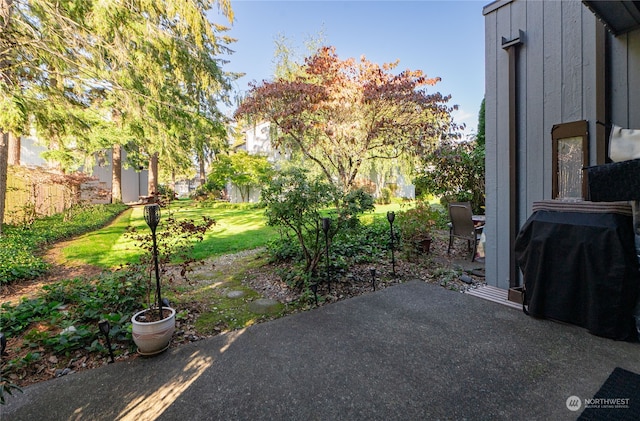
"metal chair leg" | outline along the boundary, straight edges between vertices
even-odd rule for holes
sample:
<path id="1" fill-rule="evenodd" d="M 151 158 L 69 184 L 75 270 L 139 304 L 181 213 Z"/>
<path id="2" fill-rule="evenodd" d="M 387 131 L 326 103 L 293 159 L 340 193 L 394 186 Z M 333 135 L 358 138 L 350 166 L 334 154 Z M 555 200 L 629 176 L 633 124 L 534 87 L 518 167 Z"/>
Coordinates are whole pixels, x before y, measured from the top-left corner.
<path id="1" fill-rule="evenodd" d="M 477 242 L 478 244 L 477 235 L 473 242 L 473 247 L 471 259 L 471 262 L 474 262 L 475 260 L 476 255 L 477 251 Z"/>

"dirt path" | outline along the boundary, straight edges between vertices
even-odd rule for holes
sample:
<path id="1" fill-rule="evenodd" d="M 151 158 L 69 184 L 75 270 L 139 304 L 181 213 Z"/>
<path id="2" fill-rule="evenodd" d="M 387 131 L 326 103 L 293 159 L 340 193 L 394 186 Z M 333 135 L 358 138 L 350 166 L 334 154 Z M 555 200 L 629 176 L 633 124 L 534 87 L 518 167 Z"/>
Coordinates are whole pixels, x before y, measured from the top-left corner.
<path id="1" fill-rule="evenodd" d="M 18 282 L 8 285 L 2 285 L 0 292 L 0 301 L 3 303 L 8 302 L 17 303 L 22 297 L 31 298 L 35 297 L 42 288 L 44 286 L 63 279 L 72 279 L 80 277 L 90 277 L 95 276 L 101 273 L 102 269 L 94 266 L 81 264 L 75 264 L 71 262 L 65 262 L 61 264 L 64 260 L 62 256 L 62 251 L 70 241 L 55 243 L 45 254 L 43 258 L 50 266 L 46 274 L 33 280 L 23 281 Z"/>

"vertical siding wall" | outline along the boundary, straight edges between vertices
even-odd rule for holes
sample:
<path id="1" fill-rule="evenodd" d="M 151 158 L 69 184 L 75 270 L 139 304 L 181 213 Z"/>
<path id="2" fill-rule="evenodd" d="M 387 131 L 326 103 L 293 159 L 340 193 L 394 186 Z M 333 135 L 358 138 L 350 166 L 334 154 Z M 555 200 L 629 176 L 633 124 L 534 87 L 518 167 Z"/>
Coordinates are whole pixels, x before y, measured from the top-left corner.
<path id="1" fill-rule="evenodd" d="M 508 54 L 502 47 L 502 38 L 511 39 L 518 36 L 519 29 L 524 32 L 523 44 L 519 47 L 518 68 L 518 116 L 517 123 L 519 135 L 519 227 L 523 224 L 531 213 L 532 202 L 551 198 L 552 181 L 551 166 L 552 153 L 551 130 L 553 125 L 584 119 L 589 121 L 590 139 L 590 161 L 595 164 L 595 48 L 596 18 L 579 0 L 559 1 L 535 1 L 516 0 L 495 3 L 498 7 L 485 9 L 486 139 L 486 211 L 487 215 L 486 278 L 489 284 L 503 288 L 509 288 L 509 163 L 508 156 L 509 134 L 508 108 L 509 93 Z"/>
<path id="2" fill-rule="evenodd" d="M 610 53 L 612 58 L 610 71 L 611 75 L 611 122 L 622 127 L 640 129 L 640 29 L 615 37 L 609 36 Z"/>

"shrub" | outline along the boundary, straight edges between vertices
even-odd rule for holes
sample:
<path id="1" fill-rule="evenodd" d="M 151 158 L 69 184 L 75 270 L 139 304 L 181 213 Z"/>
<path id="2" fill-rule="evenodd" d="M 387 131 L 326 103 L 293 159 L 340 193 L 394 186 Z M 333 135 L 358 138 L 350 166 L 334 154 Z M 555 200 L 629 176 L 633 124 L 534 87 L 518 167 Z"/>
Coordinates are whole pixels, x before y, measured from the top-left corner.
<path id="1" fill-rule="evenodd" d="M 385 217 L 377 217 L 369 224 L 359 226 L 353 229 L 342 230 L 335 235 L 331 247 L 331 255 L 336 259 L 342 258 L 354 263 L 364 263 L 375 262 L 384 256 L 388 248 L 389 230 L 389 225 Z"/>
<path id="2" fill-rule="evenodd" d="M 265 214 L 269 225 L 281 227 L 283 237 L 298 243 L 304 264 L 303 270 L 307 277 L 312 276 L 316 271 L 322 257 L 326 250 L 326 246 L 322 232 L 322 217 L 328 214 L 332 216 L 330 229 L 326 232 L 330 243 L 336 233 L 343 229 L 351 229 L 358 225 L 359 221 L 357 216 L 367 210 L 373 209 L 373 197 L 359 188 L 346 194 L 339 192 L 335 186 L 327 182 L 322 178 L 310 178 L 306 170 L 298 168 L 291 168 L 280 173 L 262 192 L 262 201 L 266 207 Z M 297 286 L 303 287 L 304 283 L 301 279 Z M 326 211 L 333 206 L 334 210 Z"/>
<path id="3" fill-rule="evenodd" d="M 309 179 L 305 170 L 297 168 L 293 168 L 280 173 L 262 192 L 262 201 L 266 206 L 265 213 L 268 225 L 282 227 L 282 234 L 291 241 L 295 241 L 299 244 L 304 260 L 304 272 L 311 273 L 315 271 L 324 248 L 324 244 L 321 240 L 321 211 L 337 201 L 338 193 L 334 186 L 319 178 Z M 332 238 L 336 231 L 334 227 L 329 233 Z"/>
<path id="4" fill-rule="evenodd" d="M 398 212 L 397 217 L 397 223 L 401 236 L 402 241 L 406 244 L 413 244 L 422 240 L 431 238 L 432 229 L 436 226 L 439 216 L 439 211 L 426 202 L 417 200 L 414 208 Z"/>
<path id="5" fill-rule="evenodd" d="M 330 249 L 330 270 L 332 274 L 339 275 L 347 272 L 349 265 L 354 264 L 370 263 L 378 261 L 385 256 L 388 250 L 389 234 L 389 227 L 386 217 L 376 216 L 369 224 L 358 224 L 352 227 L 346 226 L 338 230 L 332 239 Z M 273 261 L 287 261 L 295 264 L 293 268 L 281 271 L 280 276 L 290 287 L 299 287 L 306 294 L 305 288 L 324 277 L 324 269 L 313 274 L 306 273 L 301 266 L 295 266 L 296 262 L 303 262 L 304 258 L 298 243 L 282 238 L 271 243 L 268 250 Z M 302 298 L 313 298 L 313 294 L 308 294 Z"/>
<path id="6" fill-rule="evenodd" d="M 444 143 L 432 153 L 425 157 L 422 173 L 413 181 L 421 195 L 430 193 L 445 198 L 445 206 L 448 201 L 471 201 L 474 212 L 480 213 L 484 205 L 485 197 L 485 145 L 475 142 L 452 142 Z"/>

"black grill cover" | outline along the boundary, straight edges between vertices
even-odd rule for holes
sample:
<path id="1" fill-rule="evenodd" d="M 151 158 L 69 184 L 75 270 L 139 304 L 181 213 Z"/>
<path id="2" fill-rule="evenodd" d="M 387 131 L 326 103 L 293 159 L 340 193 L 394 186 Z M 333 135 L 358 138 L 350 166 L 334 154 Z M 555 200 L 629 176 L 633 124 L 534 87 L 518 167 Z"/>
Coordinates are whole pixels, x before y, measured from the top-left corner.
<path id="1" fill-rule="evenodd" d="M 593 334 L 617 340 L 636 341 L 637 335 L 633 313 L 637 297 L 640 278 L 635 250 L 631 216 L 609 213 L 558 212 L 540 210 L 533 213 L 522 228 L 516 240 L 515 251 L 517 262 L 523 272 L 525 287 L 525 302 L 531 315 L 540 318 L 548 318 L 585 327 Z"/>

